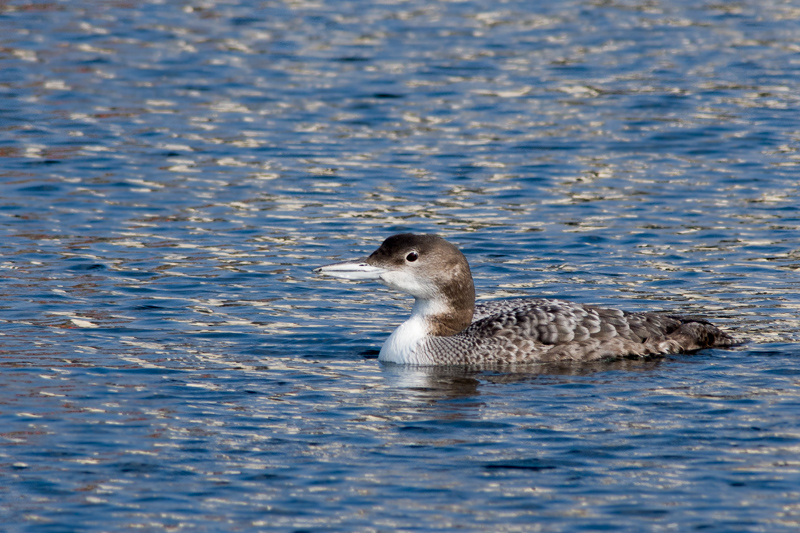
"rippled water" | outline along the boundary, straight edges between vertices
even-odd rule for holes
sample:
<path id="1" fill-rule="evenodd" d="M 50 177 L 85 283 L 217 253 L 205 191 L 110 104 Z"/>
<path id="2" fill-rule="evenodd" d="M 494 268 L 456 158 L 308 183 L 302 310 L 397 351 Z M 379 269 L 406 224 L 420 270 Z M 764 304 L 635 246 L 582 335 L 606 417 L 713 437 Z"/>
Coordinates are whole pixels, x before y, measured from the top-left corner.
<path id="1" fill-rule="evenodd" d="M 209 530 L 344 531 L 599 531 L 795 531 L 800 524 L 800 296 L 800 92 L 800 5 L 793 1 L 690 2 L 686 1 L 437 2 L 229 1 L 164 2 L 14 1 L 0 3 L 0 282 L 0 466 L 0 516 L 13 531 Z M 750 341 L 735 350 L 595 365 L 479 371 L 387 367 L 374 360 L 381 343 L 408 312 L 408 299 L 377 286 L 340 283 L 311 275 L 314 266 L 370 252 L 384 237 L 400 231 L 438 232 L 459 245 L 470 259 L 481 297 L 542 295 L 636 310 L 659 309 L 702 314 Z"/>

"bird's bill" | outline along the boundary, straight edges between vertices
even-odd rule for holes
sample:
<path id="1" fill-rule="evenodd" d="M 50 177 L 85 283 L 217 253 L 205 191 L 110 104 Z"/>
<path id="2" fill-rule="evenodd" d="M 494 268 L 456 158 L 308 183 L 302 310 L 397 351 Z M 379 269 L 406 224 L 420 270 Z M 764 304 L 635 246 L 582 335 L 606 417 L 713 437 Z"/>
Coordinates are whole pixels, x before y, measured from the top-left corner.
<path id="1" fill-rule="evenodd" d="M 379 280 L 381 275 L 387 270 L 367 264 L 366 259 L 337 263 L 316 268 L 314 272 L 342 279 L 355 280 Z"/>

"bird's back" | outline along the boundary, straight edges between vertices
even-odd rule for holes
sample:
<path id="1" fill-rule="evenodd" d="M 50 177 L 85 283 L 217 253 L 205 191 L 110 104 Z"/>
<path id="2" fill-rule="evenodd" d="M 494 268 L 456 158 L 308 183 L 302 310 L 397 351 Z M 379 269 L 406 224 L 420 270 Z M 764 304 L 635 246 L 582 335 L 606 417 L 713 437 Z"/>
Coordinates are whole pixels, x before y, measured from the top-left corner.
<path id="1" fill-rule="evenodd" d="M 513 299 L 477 303 L 472 324 L 455 336 L 428 339 L 422 349 L 439 362 L 497 364 L 561 361 L 583 361 L 684 352 L 710 347 L 726 347 L 736 343 L 731 336 L 702 319 L 648 312 L 636 313 L 557 300 L 539 299 Z"/>

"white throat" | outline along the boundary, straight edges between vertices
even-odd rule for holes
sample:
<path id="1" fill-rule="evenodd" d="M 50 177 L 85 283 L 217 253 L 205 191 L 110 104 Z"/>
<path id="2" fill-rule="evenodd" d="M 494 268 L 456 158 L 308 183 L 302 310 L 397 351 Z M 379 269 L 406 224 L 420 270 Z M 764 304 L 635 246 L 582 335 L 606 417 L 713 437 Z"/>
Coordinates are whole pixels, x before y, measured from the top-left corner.
<path id="1" fill-rule="evenodd" d="M 447 312 L 447 306 L 443 302 L 436 300 L 415 299 L 411 317 L 396 328 L 382 346 L 379 356 L 379 361 L 401 364 L 433 364 L 430 355 L 419 349 L 422 342 L 431 336 L 431 321 L 435 315 Z"/>

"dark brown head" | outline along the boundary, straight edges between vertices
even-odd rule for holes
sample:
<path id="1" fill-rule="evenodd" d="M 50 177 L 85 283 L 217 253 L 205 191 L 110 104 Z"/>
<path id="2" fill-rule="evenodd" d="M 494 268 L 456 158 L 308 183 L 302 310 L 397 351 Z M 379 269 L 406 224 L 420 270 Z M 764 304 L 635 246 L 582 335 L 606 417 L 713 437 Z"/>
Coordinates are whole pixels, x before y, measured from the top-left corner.
<path id="1" fill-rule="evenodd" d="M 380 247 L 367 258 L 366 264 L 382 269 L 380 281 L 391 288 L 410 294 L 416 298 L 416 305 L 425 315 L 435 319 L 439 325 L 435 335 L 452 335 L 466 328 L 471 322 L 474 309 L 475 294 L 473 282 L 468 263 L 463 254 L 453 245 L 436 235 L 399 234 L 387 238 Z"/>

